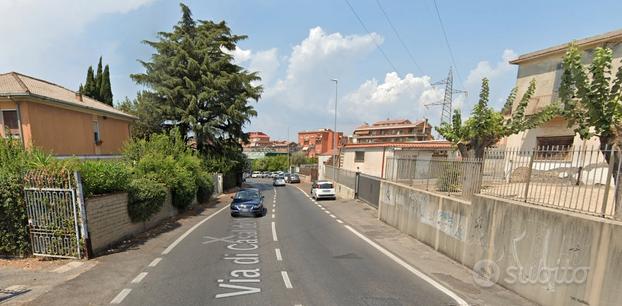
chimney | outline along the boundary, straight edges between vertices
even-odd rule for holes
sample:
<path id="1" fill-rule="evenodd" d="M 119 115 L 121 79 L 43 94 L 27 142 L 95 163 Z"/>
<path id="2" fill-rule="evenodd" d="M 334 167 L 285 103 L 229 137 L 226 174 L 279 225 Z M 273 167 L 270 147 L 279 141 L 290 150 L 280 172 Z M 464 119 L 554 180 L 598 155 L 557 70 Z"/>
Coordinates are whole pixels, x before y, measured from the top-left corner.
<path id="1" fill-rule="evenodd" d="M 78 101 L 82 102 L 83 100 L 82 94 L 79 92 L 75 92 L 75 96 Z"/>

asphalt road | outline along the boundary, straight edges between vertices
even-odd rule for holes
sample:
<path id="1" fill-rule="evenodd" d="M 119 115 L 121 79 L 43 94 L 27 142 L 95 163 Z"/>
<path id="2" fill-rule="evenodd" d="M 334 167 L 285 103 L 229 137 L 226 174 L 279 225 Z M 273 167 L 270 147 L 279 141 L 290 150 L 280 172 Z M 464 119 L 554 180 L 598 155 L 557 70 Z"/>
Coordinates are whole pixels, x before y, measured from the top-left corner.
<path id="1" fill-rule="evenodd" d="M 456 301 L 434 286 L 411 272 L 355 234 L 339 219 L 316 204 L 295 186 L 273 188 L 267 180 L 257 180 L 253 185 L 261 189 L 265 199 L 266 215 L 259 218 L 232 218 L 226 208 L 196 226 L 166 249 L 161 256 L 156 258 L 128 284 L 128 288 L 120 292 L 111 302 L 126 305 L 364 305 L 455 305 Z"/>

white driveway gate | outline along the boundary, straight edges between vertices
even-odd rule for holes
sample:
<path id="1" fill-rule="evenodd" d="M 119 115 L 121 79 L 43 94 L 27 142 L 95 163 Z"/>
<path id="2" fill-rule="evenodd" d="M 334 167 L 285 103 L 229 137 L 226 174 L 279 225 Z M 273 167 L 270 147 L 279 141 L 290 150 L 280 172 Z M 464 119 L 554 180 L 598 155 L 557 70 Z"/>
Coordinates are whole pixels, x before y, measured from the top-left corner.
<path id="1" fill-rule="evenodd" d="M 28 172 L 24 178 L 24 195 L 27 211 L 29 228 L 33 254 L 39 256 L 66 258 L 82 258 L 80 227 L 81 186 L 78 182 L 79 176 L 67 171 L 61 171 L 55 172 L 38 170 Z"/>

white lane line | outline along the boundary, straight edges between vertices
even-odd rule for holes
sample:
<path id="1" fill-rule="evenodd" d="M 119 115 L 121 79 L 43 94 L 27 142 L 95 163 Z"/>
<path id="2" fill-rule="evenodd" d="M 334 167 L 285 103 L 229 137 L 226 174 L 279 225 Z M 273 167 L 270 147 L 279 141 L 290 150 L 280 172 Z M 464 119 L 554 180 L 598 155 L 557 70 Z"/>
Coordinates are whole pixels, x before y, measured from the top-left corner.
<path id="1" fill-rule="evenodd" d="M 189 229 L 172 243 L 160 254 L 165 255 L 166 255 L 176 246 L 191 233 L 197 228 L 204 223 L 224 210 L 229 208 L 229 205 L 225 205 L 225 206 L 216 212 L 202 220 Z"/>
<path id="2" fill-rule="evenodd" d="M 341 224 L 343 224 L 343 221 L 339 219 L 336 220 L 336 221 Z"/>
<path id="3" fill-rule="evenodd" d="M 272 214 L 271 217 L 274 218 L 275 218 L 275 214 Z"/>
<path id="4" fill-rule="evenodd" d="M 160 257 L 156 258 L 148 265 L 150 267 L 154 267 L 163 259 Z"/>
<path id="5" fill-rule="evenodd" d="M 282 261 L 282 257 L 281 252 L 279 248 L 275 248 L 275 252 L 277 261 Z"/>
<path id="6" fill-rule="evenodd" d="M 447 295 L 453 299 L 459 305 L 463 305 L 468 306 L 468 303 L 453 292 L 444 286 L 417 269 L 407 263 L 378 244 L 357 231 L 353 228 L 348 225 L 344 225 L 345 227 L 357 236 L 375 248 L 398 264 L 405 268 L 409 271 L 428 283 Z"/>
<path id="7" fill-rule="evenodd" d="M 132 283 L 139 283 L 147 276 L 148 272 L 142 272 L 136 276 L 131 282 Z"/>
<path id="8" fill-rule="evenodd" d="M 273 241 L 278 241 L 277 235 L 276 232 L 275 223 L 274 220 L 271 224 L 272 231 L 272 235 Z"/>
<path id="9" fill-rule="evenodd" d="M 325 211 L 327 210 L 323 207 L 320 208 Z"/>
<path id="10" fill-rule="evenodd" d="M 281 271 L 281 274 L 286 287 L 286 288 L 290 289 L 293 288 L 292 284 L 290 280 L 287 272 L 285 271 Z"/>
<path id="11" fill-rule="evenodd" d="M 124 288 L 110 303 L 111 304 L 120 304 L 124 299 L 131 291 L 131 289 Z"/>
<path id="12" fill-rule="evenodd" d="M 336 216 L 334 214 L 330 214 L 330 218 L 331 217 L 336 219 Z"/>
<path id="13" fill-rule="evenodd" d="M 330 211 L 326 210 L 323 211 L 327 214 L 330 214 Z"/>

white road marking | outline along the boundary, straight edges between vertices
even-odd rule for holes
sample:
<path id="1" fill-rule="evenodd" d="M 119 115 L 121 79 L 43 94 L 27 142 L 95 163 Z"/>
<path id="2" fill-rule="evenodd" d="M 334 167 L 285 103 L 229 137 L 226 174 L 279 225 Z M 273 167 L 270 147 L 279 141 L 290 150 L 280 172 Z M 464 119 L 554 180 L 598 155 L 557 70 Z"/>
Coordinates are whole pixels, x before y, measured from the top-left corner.
<path id="1" fill-rule="evenodd" d="M 285 271 L 281 271 L 281 274 L 286 287 L 286 288 L 290 289 L 293 288 L 292 284 L 290 280 L 287 272 Z"/>
<path id="2" fill-rule="evenodd" d="M 343 224 L 343 221 L 339 219 L 335 220 L 339 223 Z"/>
<path id="3" fill-rule="evenodd" d="M 84 264 L 83 262 L 77 261 L 73 261 L 68 263 L 53 270 L 53 272 L 59 273 L 63 273 L 71 270 L 80 266 Z"/>
<path id="4" fill-rule="evenodd" d="M 142 272 L 136 276 L 131 282 L 132 283 L 139 283 L 147 276 L 148 272 Z"/>
<path id="5" fill-rule="evenodd" d="M 148 265 L 150 267 L 154 267 L 163 259 L 160 257 L 156 258 Z"/>
<path id="6" fill-rule="evenodd" d="M 275 214 L 270 215 L 273 217 L 271 218 L 275 218 Z"/>
<path id="7" fill-rule="evenodd" d="M 189 229 L 172 243 L 160 254 L 165 255 L 166 255 L 177 245 L 184 239 L 192 232 L 201 225 L 224 210 L 229 208 L 229 205 L 227 205 L 222 208 L 221 209 L 202 220 Z"/>
<path id="8" fill-rule="evenodd" d="M 274 220 L 271 224 L 272 231 L 272 235 L 273 241 L 278 241 L 277 235 L 276 232 L 275 223 Z"/>
<path id="9" fill-rule="evenodd" d="M 272 210 L 273 214 L 275 212 L 275 208 L 273 208 Z"/>
<path id="10" fill-rule="evenodd" d="M 275 248 L 275 252 L 277 260 L 278 261 L 282 261 L 282 257 L 281 252 L 279 248 Z"/>
<path id="11" fill-rule="evenodd" d="M 324 211 L 325 211 L 327 210 L 323 207 L 320 208 Z"/>
<path id="12" fill-rule="evenodd" d="M 110 303 L 111 304 L 120 304 L 124 299 L 131 291 L 131 289 L 124 288 Z"/>
<path id="13" fill-rule="evenodd" d="M 353 228 L 348 225 L 344 225 L 345 227 L 357 236 L 375 248 L 398 264 L 405 268 L 409 271 L 428 283 L 447 295 L 453 299 L 459 305 L 463 305 L 468 306 L 468 303 L 453 292 L 447 288 L 425 274 L 410 265 L 378 244 L 357 231 Z"/>
<path id="14" fill-rule="evenodd" d="M 333 214 L 331 214 L 329 215 L 333 218 L 335 218 L 337 217 Z"/>
<path id="15" fill-rule="evenodd" d="M 330 211 L 326 210 L 323 211 L 327 214 L 330 214 Z"/>

